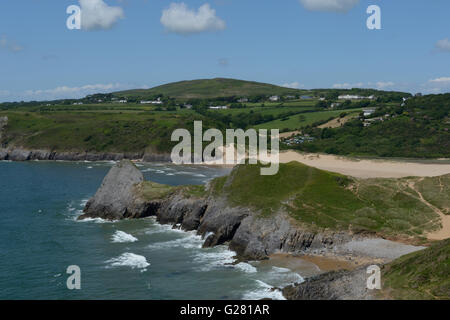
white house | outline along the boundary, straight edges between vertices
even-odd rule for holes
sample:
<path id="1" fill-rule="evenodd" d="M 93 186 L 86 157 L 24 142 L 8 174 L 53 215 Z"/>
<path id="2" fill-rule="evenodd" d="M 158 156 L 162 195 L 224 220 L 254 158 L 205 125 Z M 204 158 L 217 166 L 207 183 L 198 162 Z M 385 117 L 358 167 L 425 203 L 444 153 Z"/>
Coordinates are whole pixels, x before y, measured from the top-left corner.
<path id="1" fill-rule="evenodd" d="M 341 103 L 332 103 L 331 106 L 331 108 L 333 108 L 337 107 L 341 105 Z"/>
<path id="2" fill-rule="evenodd" d="M 270 97 L 269 96 L 269 100 L 273 102 L 279 101 L 280 99 L 280 97 L 275 95 Z"/>
<path id="3" fill-rule="evenodd" d="M 228 109 L 228 106 L 210 106 L 209 109 L 221 110 L 222 109 Z"/>
<path id="4" fill-rule="evenodd" d="M 365 117 L 371 116 L 374 112 L 375 114 L 376 109 L 372 108 L 368 109 L 363 109 L 364 118 Z"/>
<path id="5" fill-rule="evenodd" d="M 161 100 L 161 98 L 156 99 L 158 100 L 152 101 L 140 101 L 141 104 L 155 104 L 159 105 L 163 103 Z"/>
<path id="6" fill-rule="evenodd" d="M 350 95 L 346 94 L 348 95 L 341 95 L 337 98 L 340 100 L 360 100 L 365 99 L 374 100 L 375 98 L 375 96 L 373 95 L 367 97 L 363 96 L 355 95 Z"/>

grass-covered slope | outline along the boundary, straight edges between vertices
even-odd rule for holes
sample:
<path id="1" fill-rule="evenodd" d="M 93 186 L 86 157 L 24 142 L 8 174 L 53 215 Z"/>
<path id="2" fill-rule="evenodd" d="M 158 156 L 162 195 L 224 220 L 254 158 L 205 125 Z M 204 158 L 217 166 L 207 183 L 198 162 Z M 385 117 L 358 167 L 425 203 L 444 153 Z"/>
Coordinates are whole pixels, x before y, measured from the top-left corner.
<path id="1" fill-rule="evenodd" d="M 175 82 L 148 89 L 141 89 L 124 91 L 113 93 L 117 96 L 132 97 L 138 97 L 142 99 L 160 94 L 174 98 L 181 99 L 206 99 L 211 98 L 236 96 L 240 97 L 262 95 L 282 95 L 295 93 L 299 94 L 300 90 L 281 87 L 275 85 L 250 81 L 221 78 L 207 79 Z"/>
<path id="2" fill-rule="evenodd" d="M 57 151 L 115 152 L 170 152 L 176 142 L 171 142 L 171 135 L 174 130 L 180 128 L 185 128 L 192 131 L 194 120 L 203 120 L 204 127 L 218 127 L 216 123 L 199 115 L 143 112 L 138 114 L 134 113 L 121 113 L 55 112 L 7 112 L 3 114 L 9 118 L 7 124 L 3 129 L 1 136 L 0 147 L 22 147 L 30 149 L 47 149 Z"/>
<path id="3" fill-rule="evenodd" d="M 424 250 L 404 256 L 383 267 L 382 274 L 383 289 L 382 293 L 387 297 L 395 299 L 450 299 L 450 238 L 439 242 Z"/>
<path id="4" fill-rule="evenodd" d="M 250 206 L 260 211 L 263 216 L 271 215 L 281 210 L 286 212 L 296 221 L 310 228 L 375 232 L 390 237 L 407 237 L 422 238 L 428 232 L 439 228 L 440 217 L 422 201 L 419 195 L 409 187 L 418 183 L 427 183 L 435 187 L 439 187 L 439 181 L 433 178 L 387 179 L 373 179 L 359 180 L 314 168 L 295 162 L 280 165 L 279 174 L 272 176 L 261 176 L 259 165 L 243 165 L 234 169 L 230 176 L 217 179 L 213 182 L 212 192 L 216 195 L 225 195 L 233 206 Z M 450 198 L 450 193 L 442 193 L 440 198 L 442 203 Z M 449 179 L 446 175 L 442 179 Z"/>

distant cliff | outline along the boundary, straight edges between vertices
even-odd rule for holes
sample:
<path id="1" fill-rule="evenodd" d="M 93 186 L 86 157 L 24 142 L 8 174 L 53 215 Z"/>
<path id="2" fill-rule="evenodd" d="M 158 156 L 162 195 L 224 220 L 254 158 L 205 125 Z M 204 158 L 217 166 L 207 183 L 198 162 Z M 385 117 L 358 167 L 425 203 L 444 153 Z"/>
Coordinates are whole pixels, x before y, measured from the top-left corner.
<path id="1" fill-rule="evenodd" d="M 15 147 L 13 148 L 0 148 L 0 160 L 23 161 L 38 160 L 61 161 L 119 161 L 123 159 L 136 160 L 142 160 L 145 162 L 170 162 L 170 154 L 166 153 L 156 153 L 134 152 L 124 153 L 102 152 L 70 151 L 54 151 L 46 149 L 35 149 L 31 150 L 25 148 Z"/>

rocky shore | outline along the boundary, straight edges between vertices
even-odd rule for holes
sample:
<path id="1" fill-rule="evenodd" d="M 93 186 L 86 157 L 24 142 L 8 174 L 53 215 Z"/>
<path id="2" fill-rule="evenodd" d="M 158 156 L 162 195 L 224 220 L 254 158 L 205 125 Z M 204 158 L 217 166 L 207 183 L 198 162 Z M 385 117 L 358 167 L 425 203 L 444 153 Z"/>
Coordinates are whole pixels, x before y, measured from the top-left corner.
<path id="1" fill-rule="evenodd" d="M 187 231 L 196 230 L 204 239 L 204 248 L 227 243 L 240 260 L 258 260 L 267 259 L 270 255 L 278 253 L 323 255 L 344 257 L 350 260 L 371 263 L 384 263 L 404 254 L 422 249 L 418 247 L 408 246 L 381 239 L 365 234 L 353 234 L 349 232 L 338 232 L 328 231 L 314 232 L 298 225 L 283 211 L 269 217 L 263 217 L 251 208 L 231 206 L 224 195 L 219 195 L 207 191 L 203 194 L 190 194 L 182 187 L 170 187 L 144 182 L 144 177 L 131 161 L 123 160 L 111 169 L 94 197 L 89 200 L 80 219 L 95 218 L 114 220 L 155 216 L 160 223 L 169 224 Z M 356 270 L 325 274 L 285 289 L 285 296 L 290 299 L 367 299 L 371 297 L 365 290 L 365 284 L 359 285 L 360 280 L 367 279 L 364 268 Z M 227 178 L 232 179 L 233 173 Z"/>
<path id="2" fill-rule="evenodd" d="M 110 153 L 106 152 L 104 153 L 77 151 L 62 151 L 40 150 L 30 150 L 23 148 L 0 148 L 0 160 L 23 161 L 39 160 L 62 161 L 119 161 L 124 159 L 135 160 L 141 160 L 145 162 L 166 162 L 170 161 L 170 154 L 160 153 L 147 153 L 143 152 L 129 153 Z"/>

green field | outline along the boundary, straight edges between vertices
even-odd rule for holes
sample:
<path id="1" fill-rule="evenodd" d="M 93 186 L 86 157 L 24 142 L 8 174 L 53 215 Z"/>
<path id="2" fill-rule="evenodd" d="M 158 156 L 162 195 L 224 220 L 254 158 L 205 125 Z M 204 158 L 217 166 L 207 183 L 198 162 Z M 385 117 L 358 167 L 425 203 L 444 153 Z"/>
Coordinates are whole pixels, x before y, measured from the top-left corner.
<path id="1" fill-rule="evenodd" d="M 287 130 L 292 131 L 319 122 L 325 121 L 329 119 L 335 118 L 344 112 L 348 114 L 353 113 L 359 113 L 362 109 L 349 109 L 347 110 L 339 110 L 321 111 L 308 113 L 304 113 L 295 115 L 281 119 L 276 120 L 255 126 L 256 129 L 279 129 L 283 131 Z"/>

